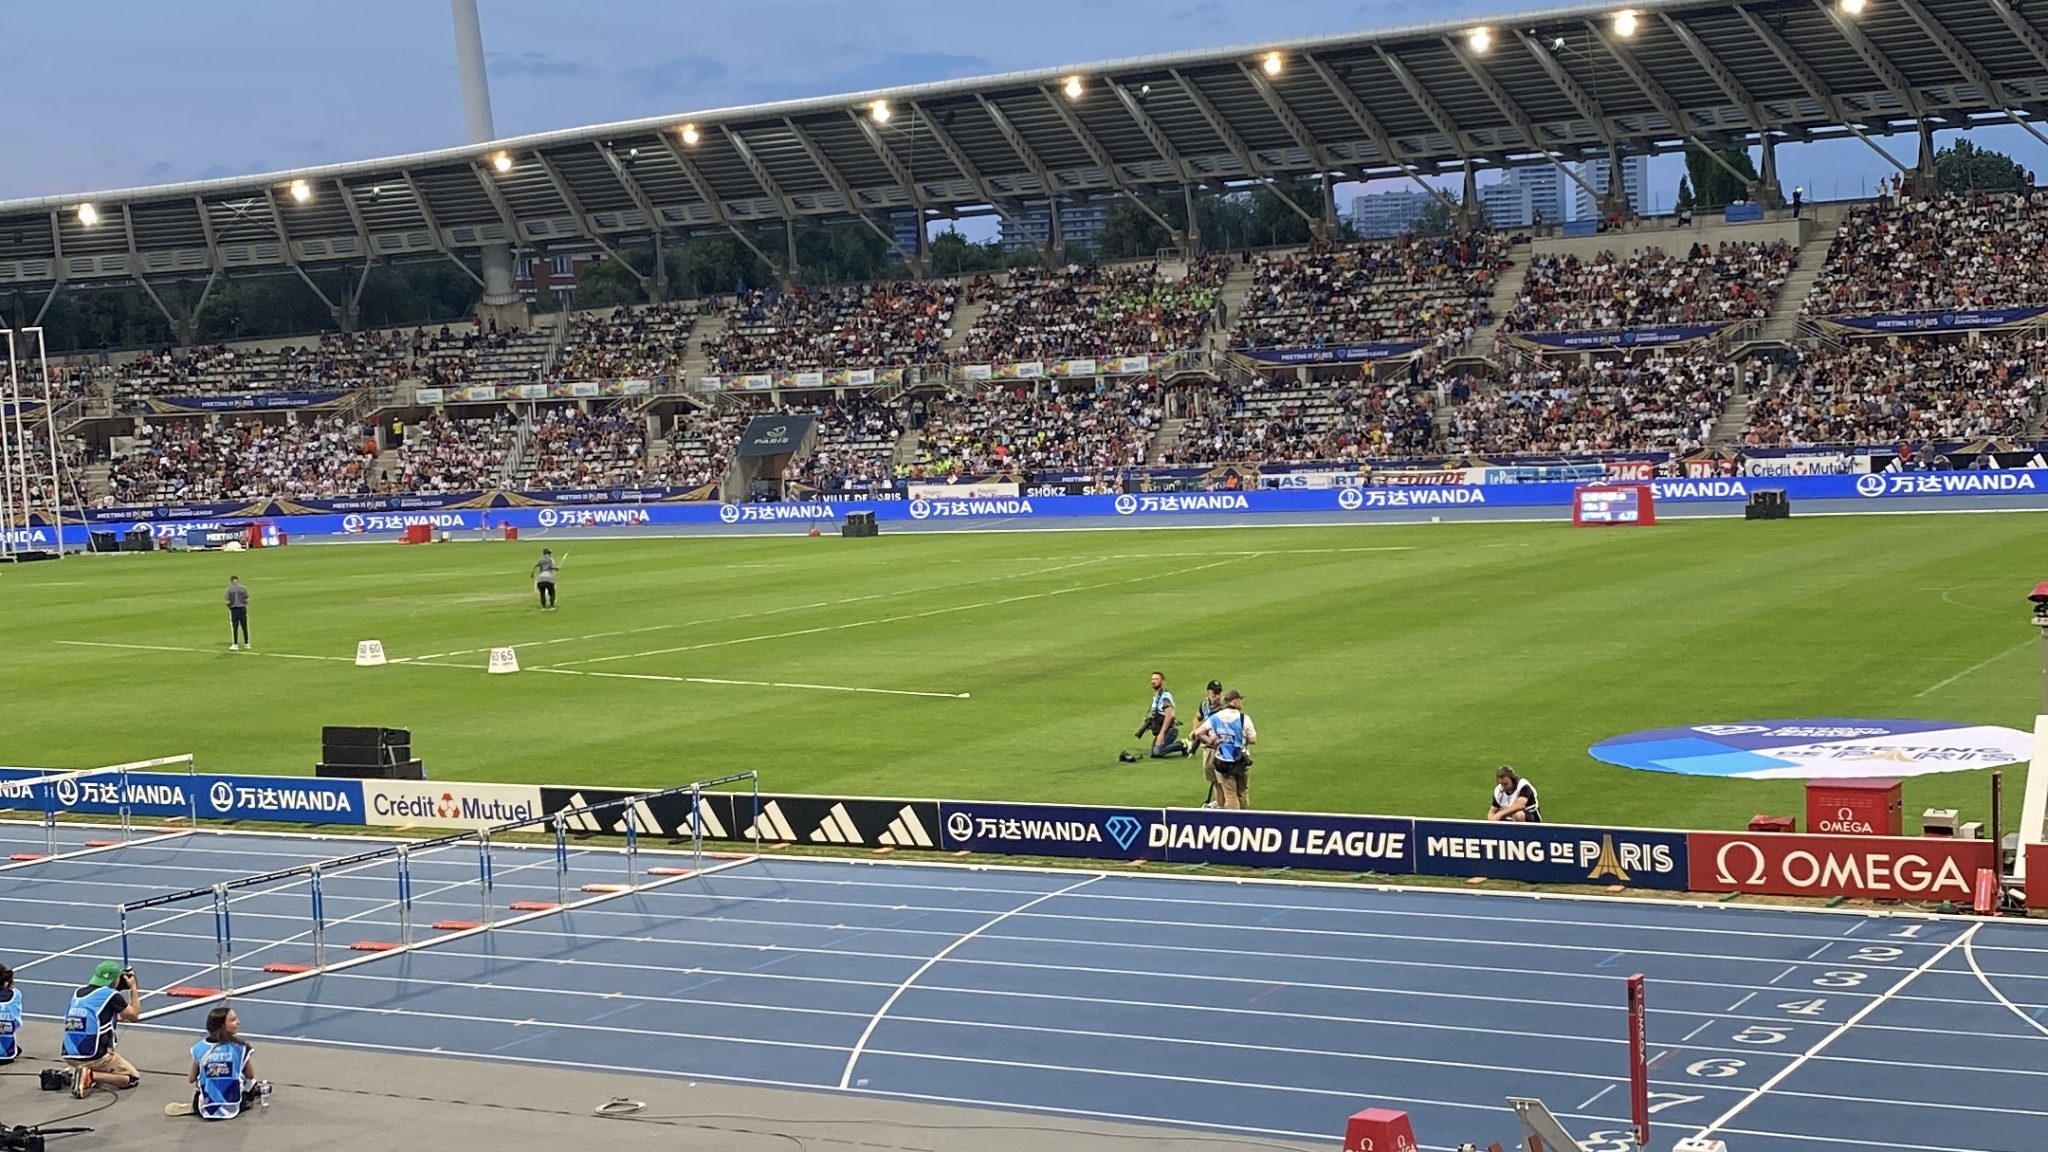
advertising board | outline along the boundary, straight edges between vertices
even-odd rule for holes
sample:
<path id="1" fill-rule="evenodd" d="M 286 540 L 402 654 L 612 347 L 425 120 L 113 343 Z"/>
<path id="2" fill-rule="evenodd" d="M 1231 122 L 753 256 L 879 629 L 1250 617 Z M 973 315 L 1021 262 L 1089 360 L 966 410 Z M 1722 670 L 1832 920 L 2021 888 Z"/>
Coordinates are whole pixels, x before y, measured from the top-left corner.
<path id="1" fill-rule="evenodd" d="M 1688 838 L 1690 889 L 1699 892 L 1888 900 L 1971 902 L 1977 870 L 1994 866 L 1998 852 L 1989 840 L 1741 833 L 1691 833 Z"/>
<path id="2" fill-rule="evenodd" d="M 1420 875 L 1489 878 L 1535 883 L 1618 884 L 1632 887 L 1685 890 L 1689 876 L 1687 835 L 1681 832 L 1473 821 L 1420 821 L 1415 821 L 1415 870 Z"/>

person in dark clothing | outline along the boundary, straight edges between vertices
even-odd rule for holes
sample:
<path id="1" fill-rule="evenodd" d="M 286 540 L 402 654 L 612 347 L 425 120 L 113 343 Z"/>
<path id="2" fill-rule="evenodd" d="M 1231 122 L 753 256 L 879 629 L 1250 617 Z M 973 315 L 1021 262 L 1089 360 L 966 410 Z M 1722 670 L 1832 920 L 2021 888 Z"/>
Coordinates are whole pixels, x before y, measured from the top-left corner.
<path id="1" fill-rule="evenodd" d="M 542 611 L 554 611 L 557 563 L 550 550 L 544 548 L 540 558 L 532 569 Z"/>
<path id="2" fill-rule="evenodd" d="M 225 602 L 229 610 L 231 623 L 231 652 L 243 647 L 254 648 L 249 638 L 248 613 L 249 595 L 247 588 L 240 584 L 238 577 L 232 575 L 225 596 Z"/>

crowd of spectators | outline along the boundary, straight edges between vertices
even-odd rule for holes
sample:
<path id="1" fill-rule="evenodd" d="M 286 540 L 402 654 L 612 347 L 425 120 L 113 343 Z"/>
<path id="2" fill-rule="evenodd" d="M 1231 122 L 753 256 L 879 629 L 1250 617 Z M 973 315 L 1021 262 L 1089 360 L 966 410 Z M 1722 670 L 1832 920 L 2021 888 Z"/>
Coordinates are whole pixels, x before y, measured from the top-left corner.
<path id="1" fill-rule="evenodd" d="M 397 477 L 379 477 L 379 487 L 386 491 L 407 492 L 472 491 L 496 487 L 518 437 L 519 420 L 507 410 L 497 409 L 484 416 L 452 416 L 441 410 L 419 424 L 403 426 L 397 430 Z"/>
<path id="2" fill-rule="evenodd" d="M 474 385 L 520 385 L 540 382 L 552 336 L 544 330 L 500 329 L 494 318 L 484 325 L 469 323 L 442 327 L 432 334 L 416 329 L 410 337 L 411 371 L 428 387 L 459 388 Z"/>
<path id="3" fill-rule="evenodd" d="M 109 470 L 109 494 L 115 504 L 212 501 L 282 497 L 334 497 L 369 492 L 375 452 L 373 440 L 359 427 L 332 415 L 277 422 L 248 418 L 215 422 L 209 418 L 195 417 L 142 422 L 130 446 L 114 455 Z"/>
<path id="4" fill-rule="evenodd" d="M 1505 332 L 1541 332 L 1627 329 L 1673 325 L 1714 325 L 1765 317 L 1797 261 L 1798 247 L 1785 241 L 1693 245 L 1681 257 L 1653 247 L 1622 256 L 1610 251 L 1585 260 L 1573 255 L 1541 255 L 1533 257 L 1515 305 L 1500 327 Z"/>
<path id="5" fill-rule="evenodd" d="M 1476 232 L 1464 235 L 1436 238 L 1405 236 L 1397 239 L 1338 245 L 1316 245 L 1300 252 L 1257 258 L 1254 283 L 1240 309 L 1232 341 L 1244 348 L 1295 348 L 1370 342 L 1421 342 L 1448 349 L 1464 346 L 1476 329 L 1492 321 L 1488 302 L 1507 263 L 1510 240 L 1504 233 Z"/>
<path id="6" fill-rule="evenodd" d="M 533 421 L 525 451 L 522 487 L 538 490 L 644 484 L 649 482 L 646 419 L 625 411 L 587 412 L 573 404 L 555 405 Z"/>
<path id="7" fill-rule="evenodd" d="M 680 304 L 660 304 L 637 307 L 622 306 L 612 311 L 576 313 L 571 317 L 566 340 L 551 374 L 557 379 L 574 382 L 656 378 L 675 375 L 683 362 L 694 323 L 694 310 Z"/>
<path id="8" fill-rule="evenodd" d="M 1158 381 L 1147 377 L 1064 386 L 1054 382 L 992 386 L 973 398 L 941 406 L 930 414 L 921 433 L 918 463 L 913 475 L 921 478 L 985 474 L 1009 470 L 1078 472 L 1145 465 L 1162 416 Z"/>
<path id="9" fill-rule="evenodd" d="M 748 404 L 733 412 L 701 411 L 679 416 L 664 445 L 654 453 L 650 463 L 649 484 L 694 488 L 720 481 L 728 471 L 732 456 L 748 423 L 763 408 Z"/>
<path id="10" fill-rule="evenodd" d="M 827 403 L 819 410 L 815 453 L 792 463 L 784 478 L 827 493 L 887 486 L 895 474 L 894 453 L 911 419 L 907 406 L 860 397 Z"/>
<path id="11" fill-rule="evenodd" d="M 1260 377 L 1243 390 L 1224 389 L 1194 403 L 1167 453 L 1167 463 L 1182 465 L 1273 462 L 1345 461 L 1435 455 L 1441 447 L 1433 420 L 1436 398 L 1428 392 L 1412 391 L 1403 384 L 1349 383 L 1334 386 Z"/>
<path id="12" fill-rule="evenodd" d="M 1751 445 L 1874 444 L 1901 441 L 1949 441 L 2018 435 L 2025 430 L 2042 401 L 2042 370 L 2048 363 L 2048 338 L 2034 332 L 1987 334 L 1978 338 L 1857 341 L 1837 350 L 1825 348 L 1754 365 L 1760 382 L 1752 387 L 1745 441 Z"/>
<path id="13" fill-rule="evenodd" d="M 1804 315 L 1818 316 L 1927 311 L 2048 304 L 2048 191 L 2014 195 L 1977 193 L 1902 200 L 1852 209 L 1837 232 L 1827 261 L 1803 306 Z"/>
<path id="14" fill-rule="evenodd" d="M 822 369 L 886 367 L 939 361 L 960 291 L 958 282 L 949 281 L 894 281 L 846 287 L 748 291 L 724 303 L 726 326 L 722 337 L 705 348 L 709 369 L 718 374 Z"/>
<path id="15" fill-rule="evenodd" d="M 1010 272 L 1006 279 L 981 278 L 969 287 L 969 298 L 987 306 L 968 334 L 958 358 L 970 365 L 1159 354 L 1200 346 L 1218 308 L 1220 290 L 1231 269 L 1229 258 L 1212 256 L 1195 260 L 1180 279 L 1164 276 L 1156 263 L 1112 267 L 1071 265 L 1057 270 L 1023 269 Z"/>
<path id="16" fill-rule="evenodd" d="M 403 344 L 397 333 L 326 334 L 313 343 L 270 348 L 228 344 L 144 353 L 123 363 L 80 363 L 76 372 L 81 387 L 110 380 L 115 399 L 129 400 L 153 397 L 233 393 L 349 391 L 361 387 L 394 383 L 408 374 Z"/>
<path id="17" fill-rule="evenodd" d="M 1692 451 L 1706 443 L 1736 383 L 1734 369 L 1706 353 L 1666 350 L 1635 357 L 1622 357 L 1566 367 L 1540 365 L 1515 371 L 1496 387 L 1464 390 L 1452 397 L 1448 441 L 1454 451 L 1482 456 L 1608 452 Z"/>

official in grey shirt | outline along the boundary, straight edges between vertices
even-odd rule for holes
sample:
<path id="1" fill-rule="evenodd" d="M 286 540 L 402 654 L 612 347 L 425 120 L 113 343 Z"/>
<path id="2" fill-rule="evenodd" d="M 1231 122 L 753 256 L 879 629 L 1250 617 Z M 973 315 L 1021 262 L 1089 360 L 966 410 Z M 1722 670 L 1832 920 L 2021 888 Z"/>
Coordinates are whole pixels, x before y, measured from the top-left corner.
<path id="1" fill-rule="evenodd" d="M 248 612 L 249 592 L 236 576 L 231 576 L 225 595 L 225 602 L 229 610 L 231 623 L 231 652 L 244 647 L 254 649 L 249 637 Z"/>
<path id="2" fill-rule="evenodd" d="M 543 611 L 553 611 L 555 606 L 557 562 L 549 549 L 544 548 L 540 557 L 532 570 L 540 601 L 540 606 Z"/>

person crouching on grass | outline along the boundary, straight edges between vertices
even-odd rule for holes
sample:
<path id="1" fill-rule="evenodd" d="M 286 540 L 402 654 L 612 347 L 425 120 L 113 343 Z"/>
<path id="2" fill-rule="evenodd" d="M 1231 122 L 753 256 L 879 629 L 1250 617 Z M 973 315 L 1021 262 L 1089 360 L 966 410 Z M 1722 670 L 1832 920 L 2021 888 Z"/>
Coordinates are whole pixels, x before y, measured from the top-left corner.
<path id="1" fill-rule="evenodd" d="M 1542 822 L 1537 791 L 1533 783 L 1519 776 L 1511 766 L 1501 765 L 1497 770 L 1497 782 L 1487 817 L 1489 821 L 1521 822 L 1538 823 Z"/>

